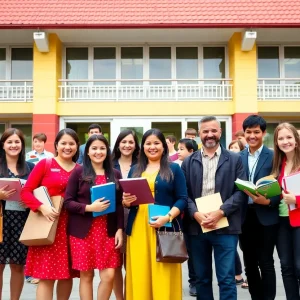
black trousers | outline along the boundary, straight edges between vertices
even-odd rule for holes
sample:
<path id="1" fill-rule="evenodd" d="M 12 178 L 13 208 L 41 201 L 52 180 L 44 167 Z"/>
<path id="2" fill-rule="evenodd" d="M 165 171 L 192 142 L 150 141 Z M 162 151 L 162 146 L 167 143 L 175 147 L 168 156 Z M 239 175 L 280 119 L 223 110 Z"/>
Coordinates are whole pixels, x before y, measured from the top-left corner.
<path id="1" fill-rule="evenodd" d="M 242 227 L 242 233 L 240 236 L 240 242 L 243 253 L 245 267 L 245 271 L 248 281 L 250 294 L 252 300 L 274 300 L 276 296 L 276 278 L 274 264 L 273 254 L 276 242 L 278 231 L 278 224 L 267 226 L 263 226 L 258 220 L 255 209 L 249 205 L 245 221 Z"/>
<path id="2" fill-rule="evenodd" d="M 292 227 L 289 221 L 289 217 L 280 217 L 280 222 L 278 234 L 277 247 L 277 251 L 280 259 L 282 276 L 283 281 L 287 300 L 300 300 L 299 286 L 300 278 L 300 227 Z"/>

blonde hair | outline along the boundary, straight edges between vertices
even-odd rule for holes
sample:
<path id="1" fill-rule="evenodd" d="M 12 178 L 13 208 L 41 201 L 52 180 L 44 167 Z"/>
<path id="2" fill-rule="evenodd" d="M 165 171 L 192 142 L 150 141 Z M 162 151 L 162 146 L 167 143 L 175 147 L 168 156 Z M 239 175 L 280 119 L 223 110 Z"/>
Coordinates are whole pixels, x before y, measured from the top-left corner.
<path id="1" fill-rule="evenodd" d="M 274 177 L 278 177 L 280 173 L 280 168 L 282 164 L 283 159 L 286 157 L 285 153 L 281 150 L 279 149 L 278 144 L 278 135 L 280 130 L 285 129 L 290 130 L 293 135 L 295 139 L 295 154 L 293 158 L 293 163 L 291 172 L 293 172 L 297 171 L 300 167 L 300 141 L 299 134 L 296 128 L 291 124 L 286 122 L 280 124 L 275 128 L 274 135 L 274 152 L 273 163 L 272 174 Z"/>

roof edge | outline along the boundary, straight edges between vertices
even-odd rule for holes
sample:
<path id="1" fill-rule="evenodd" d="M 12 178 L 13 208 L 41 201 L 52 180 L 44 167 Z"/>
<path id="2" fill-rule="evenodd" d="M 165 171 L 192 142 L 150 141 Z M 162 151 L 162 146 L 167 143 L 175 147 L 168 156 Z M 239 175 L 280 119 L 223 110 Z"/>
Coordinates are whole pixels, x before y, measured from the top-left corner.
<path id="1" fill-rule="evenodd" d="M 156 24 L 0 24 L 0 29 L 59 29 L 148 29 L 171 28 L 177 29 L 180 28 L 230 28 L 293 28 L 300 28 L 300 23 L 281 23 L 283 24 L 275 23 L 197 23 L 193 24 L 181 23 L 172 23 L 160 24 L 154 23 Z"/>

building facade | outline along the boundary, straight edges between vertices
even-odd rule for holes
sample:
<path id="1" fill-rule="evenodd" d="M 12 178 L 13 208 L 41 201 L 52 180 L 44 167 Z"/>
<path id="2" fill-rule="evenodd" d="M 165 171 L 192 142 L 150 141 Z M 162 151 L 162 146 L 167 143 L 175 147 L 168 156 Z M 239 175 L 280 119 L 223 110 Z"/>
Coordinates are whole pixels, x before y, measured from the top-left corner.
<path id="1" fill-rule="evenodd" d="M 253 1 L 241 0 L 238 8 L 235 1 L 201 1 L 186 0 L 176 4 L 170 1 L 114 1 L 113 5 L 108 1 L 85 1 L 63 0 L 59 2 L 39 1 L 12 2 L 7 4 L 7 12 L 0 24 L 0 135 L 7 127 L 18 127 L 25 133 L 28 151 L 31 147 L 31 136 L 38 132 L 45 132 L 48 137 L 48 150 L 53 150 L 52 145 L 56 134 L 61 128 L 70 127 L 77 131 L 82 142 L 84 142 L 88 125 L 98 122 L 112 145 L 120 131 L 125 128 L 134 128 L 140 136 L 146 130 L 152 127 L 160 128 L 166 134 L 173 134 L 181 139 L 187 127 L 197 128 L 199 119 L 206 115 L 216 115 L 220 119 L 223 131 L 222 140 L 223 145 L 228 145 L 234 132 L 240 130 L 244 117 L 256 112 L 268 120 L 267 144 L 272 147 L 272 132 L 280 121 L 288 121 L 300 128 L 300 13 L 290 14 L 291 4 L 295 3 L 293 12 L 300 11 L 299 1 L 271 1 L 273 6 L 272 17 L 267 9 L 268 1 L 257 0 Z M 38 31 L 46 33 L 47 52 L 42 52 L 32 35 Z M 257 36 L 251 49 L 243 50 L 245 31 L 253 31 Z"/>

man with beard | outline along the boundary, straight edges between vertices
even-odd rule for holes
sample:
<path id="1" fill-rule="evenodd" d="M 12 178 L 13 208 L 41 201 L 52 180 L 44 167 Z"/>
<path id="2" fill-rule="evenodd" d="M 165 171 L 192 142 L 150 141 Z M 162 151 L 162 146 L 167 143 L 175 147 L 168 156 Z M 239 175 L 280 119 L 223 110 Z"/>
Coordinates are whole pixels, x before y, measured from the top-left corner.
<path id="1" fill-rule="evenodd" d="M 196 275 L 197 300 L 213 300 L 212 277 L 212 250 L 214 253 L 215 265 L 219 288 L 220 300 L 237 300 L 237 293 L 235 281 L 235 258 L 238 236 L 241 232 L 241 212 L 247 203 L 245 194 L 237 189 L 234 182 L 237 178 L 246 179 L 246 174 L 244 170 L 240 156 L 238 154 L 228 151 L 220 145 L 221 129 L 220 122 L 213 116 L 206 116 L 199 123 L 199 133 L 202 143 L 202 148 L 184 160 L 182 165 L 182 169 L 185 175 L 188 189 L 188 210 L 185 214 L 184 219 L 184 227 L 188 237 L 188 241 L 191 254 Z M 223 203 L 218 210 L 205 213 L 198 210 L 194 199 L 212 194 L 220 193 Z M 216 224 L 224 215 L 228 218 L 229 226 L 221 229 L 216 228 Z M 200 225 L 213 230 L 207 233 L 203 233 Z"/>

